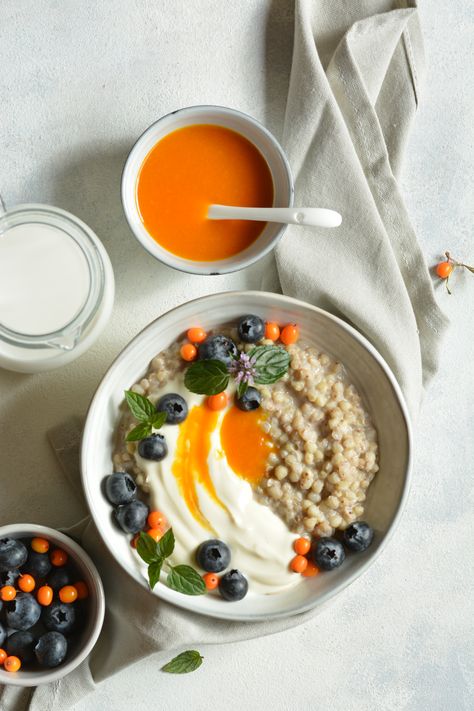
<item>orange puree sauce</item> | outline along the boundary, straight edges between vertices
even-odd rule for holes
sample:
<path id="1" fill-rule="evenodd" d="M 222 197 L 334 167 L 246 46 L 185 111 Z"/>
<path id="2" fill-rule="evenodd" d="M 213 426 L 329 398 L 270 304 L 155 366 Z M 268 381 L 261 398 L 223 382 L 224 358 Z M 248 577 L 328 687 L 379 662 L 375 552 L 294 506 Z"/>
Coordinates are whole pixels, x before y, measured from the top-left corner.
<path id="1" fill-rule="evenodd" d="M 233 405 L 225 414 L 221 428 L 221 441 L 228 463 L 235 473 L 253 485 L 258 484 L 265 474 L 267 460 L 272 448 L 272 439 L 261 429 L 262 414 L 257 410 L 250 412 L 245 412 Z"/>
<path id="2" fill-rule="evenodd" d="M 237 220 L 208 220 L 207 215 L 208 206 L 214 203 L 228 205 L 256 207 L 268 207 L 273 205 L 273 184 L 269 167 L 258 149 L 241 134 L 216 125 L 196 124 L 173 131 L 158 142 L 143 161 L 138 178 L 136 198 L 141 218 L 147 231 L 161 246 L 178 256 L 196 261 L 212 261 L 228 258 L 247 248 L 261 233 L 266 223 Z"/>

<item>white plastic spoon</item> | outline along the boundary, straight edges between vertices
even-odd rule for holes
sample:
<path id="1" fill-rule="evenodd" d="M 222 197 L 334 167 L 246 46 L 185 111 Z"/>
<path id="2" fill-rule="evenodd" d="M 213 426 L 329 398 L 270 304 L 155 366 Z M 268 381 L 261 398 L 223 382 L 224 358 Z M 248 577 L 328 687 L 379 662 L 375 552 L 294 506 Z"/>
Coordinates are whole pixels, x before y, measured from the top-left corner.
<path id="1" fill-rule="evenodd" d="M 339 227 L 342 221 L 342 216 L 334 210 L 322 208 L 309 208 L 303 207 L 281 208 L 276 207 L 268 208 L 255 208 L 231 206 L 212 204 L 208 210 L 208 218 L 216 220 L 243 220 L 264 221 L 311 226 L 330 228 Z"/>

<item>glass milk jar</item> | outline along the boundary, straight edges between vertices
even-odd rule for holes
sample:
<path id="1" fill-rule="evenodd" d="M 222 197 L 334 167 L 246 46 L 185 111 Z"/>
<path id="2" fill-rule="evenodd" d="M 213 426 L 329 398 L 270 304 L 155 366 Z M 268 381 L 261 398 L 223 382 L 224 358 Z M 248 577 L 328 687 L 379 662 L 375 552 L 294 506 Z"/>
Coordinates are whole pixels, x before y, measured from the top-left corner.
<path id="1" fill-rule="evenodd" d="M 71 214 L 59 208 L 37 204 L 24 204 L 0 213 L 0 367 L 21 372 L 31 373 L 54 369 L 70 362 L 86 351 L 96 340 L 110 317 L 114 295 L 114 275 L 108 255 L 98 238 L 86 224 Z"/>

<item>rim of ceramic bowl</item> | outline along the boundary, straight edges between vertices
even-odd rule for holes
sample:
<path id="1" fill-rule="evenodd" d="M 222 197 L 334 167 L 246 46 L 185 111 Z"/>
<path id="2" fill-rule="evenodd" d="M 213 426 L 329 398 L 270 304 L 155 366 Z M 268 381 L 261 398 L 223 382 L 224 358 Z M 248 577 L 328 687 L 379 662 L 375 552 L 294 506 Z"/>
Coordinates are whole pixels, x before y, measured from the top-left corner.
<path id="1" fill-rule="evenodd" d="M 149 233 L 143 234 L 136 230 L 128 208 L 128 199 L 130 192 L 129 179 L 128 175 L 132 170 L 131 166 L 142 145 L 150 134 L 153 134 L 161 123 L 173 116 L 192 114 L 207 111 L 215 111 L 238 118 L 254 127 L 268 139 L 282 163 L 288 183 L 287 202 L 286 207 L 292 207 L 294 200 L 294 180 L 288 160 L 282 147 L 270 130 L 255 118 L 241 111 L 225 106 L 209 104 L 199 104 L 185 107 L 169 112 L 152 123 L 138 138 L 133 145 L 128 155 L 123 168 L 121 178 L 121 195 L 122 207 L 129 227 L 135 238 L 148 253 L 156 259 L 170 267 L 182 272 L 195 274 L 212 276 L 235 272 L 245 268 L 258 261 L 271 252 L 282 238 L 287 228 L 286 224 L 281 225 L 270 242 L 259 250 L 257 254 L 243 258 L 239 258 L 246 250 L 224 260 L 216 260 L 214 269 L 211 262 L 194 262 L 173 254 L 157 243 Z M 133 191 L 135 191 L 138 172 L 134 171 Z M 252 244 L 256 244 L 261 236 L 260 234 Z M 171 128 L 168 134 L 177 129 Z M 273 179 L 273 172 L 269 166 Z M 258 146 L 255 147 L 261 152 Z"/>
<path id="2" fill-rule="evenodd" d="M 0 526 L 0 538 L 7 536 L 16 537 L 42 536 L 51 540 L 56 544 L 64 546 L 87 570 L 94 585 L 91 597 L 95 603 L 91 621 L 92 631 L 89 637 L 76 655 L 70 660 L 52 669 L 40 669 L 29 672 L 31 676 L 24 678 L 21 670 L 13 674 L 0 670 L 0 683 L 26 687 L 54 682 L 64 677 L 78 667 L 90 653 L 95 645 L 102 629 L 105 612 L 105 597 L 101 577 L 93 561 L 83 548 L 70 536 L 56 529 L 37 524 L 19 523 Z"/>
<path id="3" fill-rule="evenodd" d="M 320 595 L 304 604 L 298 604 L 289 610 L 267 613 L 247 614 L 232 610 L 227 611 L 217 610 L 198 611 L 191 608 L 185 596 L 174 595 L 172 590 L 165 587 L 158 592 L 149 591 L 158 601 L 162 599 L 180 608 L 212 618 L 225 619 L 231 621 L 258 621 L 281 618 L 286 618 L 314 609 L 320 608 L 349 586 L 371 566 L 386 547 L 398 525 L 405 506 L 411 485 L 413 454 L 413 440 L 411 420 L 402 391 L 393 373 L 385 360 L 372 344 L 353 327 L 341 319 L 320 308 L 292 297 L 261 291 L 228 291 L 196 298 L 169 310 L 151 322 L 131 340 L 113 361 L 96 389 L 87 412 L 81 447 L 81 475 L 84 492 L 93 520 L 99 519 L 95 506 L 93 493 L 90 488 L 84 465 L 89 448 L 90 430 L 94 429 L 94 422 L 90 416 L 102 396 L 102 390 L 113 376 L 116 368 L 129 351 L 139 342 L 145 332 L 161 320 L 170 319 L 175 312 L 191 304 L 203 303 L 215 301 L 219 305 L 225 300 L 236 300 L 244 296 L 259 299 L 262 295 L 270 296 L 274 302 L 290 305 L 297 309 L 309 309 L 334 322 L 366 349 L 383 371 L 393 390 L 405 424 L 407 441 L 405 475 L 403 489 L 390 525 L 378 546 L 363 563 L 342 581 Z M 118 563 L 137 584 L 147 589 L 145 577 L 142 582 L 135 577 L 118 554 L 111 542 L 103 535 L 99 525 L 99 533 L 110 552 Z M 205 310 L 210 310 L 207 304 Z"/>

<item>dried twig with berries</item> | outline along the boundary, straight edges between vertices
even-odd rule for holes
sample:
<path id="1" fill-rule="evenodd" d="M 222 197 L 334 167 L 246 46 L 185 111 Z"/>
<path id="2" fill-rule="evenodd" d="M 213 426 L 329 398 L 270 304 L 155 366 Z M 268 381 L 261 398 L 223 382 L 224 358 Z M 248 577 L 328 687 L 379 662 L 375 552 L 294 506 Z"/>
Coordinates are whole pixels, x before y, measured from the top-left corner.
<path id="1" fill-rule="evenodd" d="M 446 251 L 445 254 L 446 259 L 436 265 L 436 273 L 440 278 L 444 280 L 448 294 L 452 293 L 449 287 L 449 279 L 452 274 L 456 268 L 461 267 L 466 269 L 472 273 L 474 273 L 474 267 L 457 261 L 453 259 L 448 251 Z"/>

